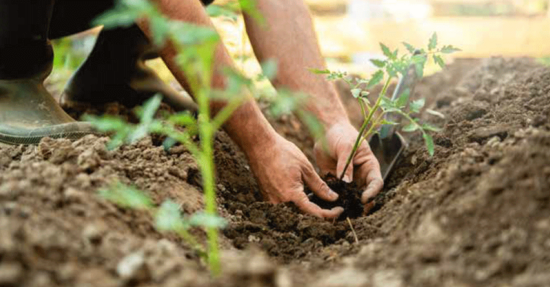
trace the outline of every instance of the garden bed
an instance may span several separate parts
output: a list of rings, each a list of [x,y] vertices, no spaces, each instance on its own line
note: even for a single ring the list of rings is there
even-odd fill
[[[180,204],[185,213],[194,213],[203,205],[198,169],[192,157],[181,147],[173,147],[167,153],[154,137],[110,152],[104,147],[107,139],[89,136],[77,141],[44,139],[38,146],[0,147],[0,286],[378,286],[546,286],[550,280],[550,114],[550,69],[527,59],[507,59],[495,58],[480,61],[460,60],[445,71],[423,79],[417,88],[416,96],[427,98],[427,106],[447,116],[436,123],[444,129],[435,135],[435,156],[430,158],[419,135],[410,138],[410,146],[387,181],[385,189],[369,215],[351,220],[358,244],[348,221],[326,221],[300,214],[289,204],[275,206],[261,201],[257,186],[241,153],[222,132],[215,138],[220,213],[230,221],[222,236],[223,272],[221,279],[212,280],[198,256],[176,236],[157,232],[148,213],[120,208],[98,196],[97,191],[115,179],[147,191],[157,204],[168,197]],[[311,139],[304,135],[304,129],[292,116],[272,121],[278,130],[311,155]],[[110,105],[110,113],[125,112],[118,105]],[[197,229],[196,234],[201,238],[205,235]]]

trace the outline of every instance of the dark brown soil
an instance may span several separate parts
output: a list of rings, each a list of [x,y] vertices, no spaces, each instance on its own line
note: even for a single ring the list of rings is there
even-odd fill
[[[203,262],[177,236],[156,232],[151,216],[143,212],[120,208],[96,195],[98,190],[115,180],[134,185],[148,193],[157,204],[168,198],[180,203],[185,214],[201,210],[203,202],[197,165],[183,148],[177,146],[165,151],[160,145],[161,139],[150,138],[110,152],[104,147],[107,139],[91,136],[75,141],[45,139],[37,146],[0,147],[0,286],[375,286],[548,286],[550,269],[550,69],[527,59],[496,59],[458,61],[446,71],[421,80],[415,96],[427,98],[427,106],[446,115],[445,119],[424,115],[444,129],[435,135],[436,155],[430,158],[417,134],[409,137],[410,145],[388,180],[372,214],[347,221],[326,221],[298,213],[291,204],[277,206],[261,202],[257,186],[242,155],[222,132],[216,139],[216,158],[218,173],[219,212],[231,222],[221,237],[223,250],[223,275],[215,280],[210,278]],[[304,135],[302,126],[291,116],[274,122],[277,128],[311,155],[311,139]],[[110,105],[112,112],[130,115],[125,109]],[[204,234],[197,229],[196,235],[202,239]],[[351,226],[359,239],[356,244]]]
[[[331,209],[338,206],[344,208],[344,211],[337,220],[344,220],[347,218],[353,219],[362,216],[364,211],[364,206],[361,202],[361,195],[363,191],[353,183],[349,184],[339,180],[339,179],[332,175],[328,175],[323,178],[330,188],[334,191],[339,194],[339,198],[333,202],[324,201],[313,194],[310,190],[306,188],[306,192],[310,197],[312,202],[317,204],[324,209]]]

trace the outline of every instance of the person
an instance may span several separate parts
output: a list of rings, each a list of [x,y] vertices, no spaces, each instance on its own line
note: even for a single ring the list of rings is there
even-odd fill
[[[94,132],[89,124],[76,121],[68,116],[43,86],[43,80],[51,73],[53,54],[50,40],[87,30],[93,18],[114,6],[114,0],[28,0],[0,0],[0,142],[15,144],[35,143],[45,136],[75,138]],[[314,148],[315,159],[322,173],[342,174],[347,158],[351,152],[358,132],[352,125],[333,85],[322,77],[311,73],[308,68],[325,68],[307,5],[301,0],[256,0],[256,6],[265,19],[266,25],[259,24],[252,16],[244,15],[246,30],[258,61],[277,60],[278,72],[272,82],[276,88],[284,87],[307,93],[306,109],[318,118],[325,131],[325,149],[318,141]],[[117,101],[127,104],[137,104],[160,91],[170,105],[183,110],[188,104],[183,97],[162,82],[154,72],[145,66],[144,60],[156,56],[148,40],[150,36],[146,23],[137,23],[132,27],[101,31],[90,55],[69,81],[60,101],[68,105],[89,103],[96,104]],[[303,212],[325,218],[336,218],[343,212],[343,208],[323,209],[311,202],[304,192],[305,184],[321,199],[333,201],[339,196],[328,187],[302,152],[293,144],[275,132],[251,97],[227,121],[224,128],[232,139],[243,151],[266,199],[273,203],[294,202]],[[365,204],[382,189],[383,183],[378,162],[364,140],[343,178],[347,182],[354,181],[364,188],[361,200]],[[210,0],[203,3],[196,0],[153,0],[164,14],[173,19],[214,28],[204,8]],[[221,72],[223,67],[232,67],[233,63],[225,47],[222,42],[216,46],[212,86],[223,89],[226,80]],[[179,82],[187,88],[186,78],[175,62],[175,51],[168,45],[157,51]],[[218,101],[211,104],[212,113],[221,109],[225,103]]]

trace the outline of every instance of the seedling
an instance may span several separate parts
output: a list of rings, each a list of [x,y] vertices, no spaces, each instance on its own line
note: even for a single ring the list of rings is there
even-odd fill
[[[384,44],[379,44],[385,57],[383,60],[376,59],[370,60],[378,69],[368,80],[351,76],[344,72],[325,70],[311,70],[315,73],[327,75],[327,79],[332,80],[342,79],[349,85],[353,96],[361,107],[362,114],[364,119],[360,129],[351,153],[348,158],[343,173],[338,176],[341,180],[363,141],[378,132],[379,128],[385,125],[397,126],[401,123],[386,120],[385,114],[397,114],[404,118],[408,123],[402,127],[402,132],[421,132],[428,152],[432,157],[434,153],[434,142],[430,133],[440,131],[440,129],[428,123],[421,122],[415,115],[419,114],[425,103],[425,99],[419,99],[409,103],[409,91],[406,90],[394,100],[390,99],[386,94],[393,79],[405,76],[409,71],[410,65],[414,66],[417,78],[423,77],[425,64],[430,59],[443,69],[445,65],[442,55],[459,51],[461,50],[450,45],[439,47],[437,34],[435,32],[430,39],[425,49],[418,49],[407,43],[402,43],[408,52],[400,56],[398,49],[392,50]],[[384,81],[382,89],[374,103],[370,102],[368,98],[369,94],[368,90],[382,82]],[[444,116],[436,111],[426,110],[431,114],[441,117]]]

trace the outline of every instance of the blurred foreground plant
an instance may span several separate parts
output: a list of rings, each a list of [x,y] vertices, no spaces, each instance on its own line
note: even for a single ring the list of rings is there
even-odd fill
[[[215,31],[209,28],[168,19],[148,0],[120,0],[115,7],[97,18],[94,23],[108,29],[131,26],[140,21],[147,21],[152,34],[152,42],[161,48],[168,40],[178,53],[176,60],[180,68],[188,77],[188,83],[198,105],[198,117],[188,111],[170,115],[161,120],[154,117],[161,103],[161,96],[156,96],[147,101],[142,108],[137,110],[140,120],[139,124],[130,124],[119,118],[108,116],[99,117],[87,116],[84,120],[91,121],[100,131],[112,133],[112,139],[109,144],[109,148],[115,148],[126,143],[134,143],[151,133],[155,133],[168,136],[165,144],[169,146],[177,142],[181,143],[197,161],[202,177],[202,183],[205,199],[205,213],[195,214],[186,219],[182,217],[177,204],[168,200],[157,208],[153,207],[150,201],[134,188],[118,184],[107,190],[102,191],[102,195],[120,205],[132,208],[146,209],[152,212],[156,219],[156,226],[158,230],[175,232],[205,256],[211,271],[216,276],[220,271],[218,239],[218,229],[224,226],[224,220],[217,216],[213,146],[215,133],[238,107],[246,100],[246,90],[251,82],[235,71],[226,69],[227,83],[227,90],[216,91],[211,88],[213,69],[214,50],[219,42],[219,36]],[[203,226],[206,230],[208,239],[206,252],[187,231],[190,226]],[[214,116],[210,112],[210,103],[213,99],[227,101],[226,106]],[[252,0],[240,0],[245,4]],[[249,4],[250,12],[255,7]]]

